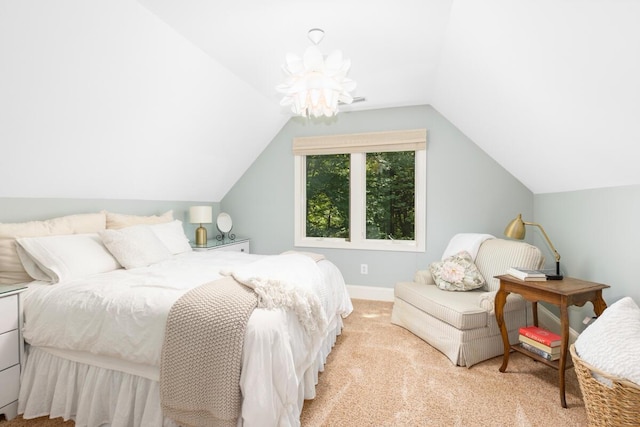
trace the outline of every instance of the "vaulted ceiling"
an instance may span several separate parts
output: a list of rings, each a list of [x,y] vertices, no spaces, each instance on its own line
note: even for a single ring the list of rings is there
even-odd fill
[[[325,53],[339,48],[353,62],[349,76],[359,83],[355,94],[367,100],[342,107],[343,111],[430,104],[535,193],[640,184],[640,169],[637,165],[640,105],[640,2],[625,0],[328,0],[242,0],[224,3],[205,0],[71,0],[63,2],[8,0],[0,4],[0,51],[6,76],[0,80],[0,140],[6,155],[0,158],[1,182],[27,168],[37,176],[21,181],[17,187],[0,188],[0,196],[122,198],[219,201],[289,118],[274,88],[282,79],[281,65],[287,52],[301,55],[309,44],[307,30],[320,26],[326,33],[318,48]]]

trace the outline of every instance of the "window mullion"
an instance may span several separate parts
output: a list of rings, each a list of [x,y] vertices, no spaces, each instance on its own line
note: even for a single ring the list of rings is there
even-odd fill
[[[365,216],[366,210],[366,153],[351,153],[351,162],[350,179],[351,183],[350,190],[351,194],[350,201],[350,207],[351,215],[350,219],[351,241],[355,243],[363,243],[366,239],[366,230],[365,226],[366,222]]]

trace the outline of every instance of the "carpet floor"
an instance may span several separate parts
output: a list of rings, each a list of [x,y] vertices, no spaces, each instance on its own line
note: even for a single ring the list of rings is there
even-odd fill
[[[301,417],[302,426],[534,426],[587,426],[587,420],[584,405],[573,368],[566,371],[566,410],[560,406],[558,386],[558,372],[519,353],[511,353],[507,373],[498,372],[503,357],[494,358],[476,365],[470,369],[453,366],[445,356],[409,332],[390,323],[392,303],[375,301],[353,300],[355,310],[345,321],[345,327],[328,359],[325,370],[320,374],[316,399],[305,402]],[[43,418],[24,420],[19,417],[9,422],[0,422],[0,427],[73,427],[73,422]]]

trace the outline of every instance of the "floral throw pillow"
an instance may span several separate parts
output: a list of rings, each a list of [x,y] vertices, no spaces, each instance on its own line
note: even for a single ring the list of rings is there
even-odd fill
[[[485,284],[485,280],[475,265],[471,256],[468,252],[462,251],[441,261],[430,264],[429,269],[434,280],[437,286],[441,289],[449,291],[467,291],[483,287]]]

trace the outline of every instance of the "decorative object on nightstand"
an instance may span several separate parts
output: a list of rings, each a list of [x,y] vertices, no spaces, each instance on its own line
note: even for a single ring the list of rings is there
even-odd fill
[[[222,212],[217,217],[216,226],[220,234],[215,237],[219,241],[224,241],[225,237],[225,233],[228,233],[227,238],[232,241],[235,239],[235,234],[230,233],[233,225],[232,220],[229,214]]]
[[[557,251],[543,228],[540,224],[530,222],[526,222],[522,220],[521,214],[517,214],[519,215],[507,225],[504,232],[505,236],[513,239],[522,240],[524,239],[526,232],[525,226],[528,225],[535,226],[539,228],[553,252],[556,262],[556,269],[555,274],[551,272],[545,272],[547,280],[562,280],[563,276],[560,272],[560,255]]]
[[[204,224],[212,223],[212,206],[194,206],[189,209],[190,217],[190,223],[195,224],[199,224],[199,226],[196,230],[196,237],[195,241],[196,245],[205,245],[207,241],[207,230],[201,225]]]
[[[20,304],[19,293],[27,289],[25,285],[0,285],[0,418],[3,414],[8,421],[17,415],[21,367],[24,360],[23,341],[21,333]]]

